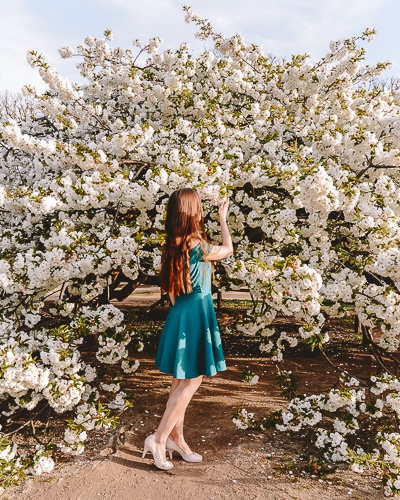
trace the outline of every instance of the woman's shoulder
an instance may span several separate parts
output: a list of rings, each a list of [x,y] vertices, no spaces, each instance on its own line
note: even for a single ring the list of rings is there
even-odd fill
[[[190,240],[189,244],[186,249],[184,247],[183,251],[187,250],[191,252],[192,250],[197,249],[202,250],[204,254],[205,253],[209,253],[212,247],[212,244],[207,241],[207,240],[199,238],[194,238]],[[177,241],[177,244],[179,244],[179,241]]]
[[[187,249],[191,250],[201,245],[201,241],[203,240],[198,239],[194,239],[190,241],[189,248]]]
[[[192,249],[199,245],[201,241],[199,238],[195,238],[197,239],[192,239],[189,241],[189,245],[185,248],[184,246],[183,251]],[[175,241],[175,243],[178,247],[181,243],[182,239],[181,237],[177,237]]]
[[[198,245],[193,246],[189,251],[191,258],[195,258],[196,260],[203,261],[208,255],[213,247],[207,240],[201,240],[196,244]]]
[[[207,249],[209,244],[206,240],[197,238],[196,239],[192,239],[189,244],[187,250],[192,250],[198,247],[200,248],[204,248],[203,247]]]

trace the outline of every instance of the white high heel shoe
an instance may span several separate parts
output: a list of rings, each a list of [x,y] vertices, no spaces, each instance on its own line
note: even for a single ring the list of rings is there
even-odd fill
[[[162,470],[171,470],[174,466],[170,461],[166,460],[162,460],[159,449],[155,441],[153,433],[146,438],[144,445],[144,450],[142,456],[143,459],[149,450],[152,454],[154,459],[154,463],[156,467]]]
[[[170,459],[172,459],[173,450],[180,454],[183,460],[187,462],[194,463],[202,462],[203,458],[200,454],[196,453],[188,454],[183,451],[178,445],[175,441],[168,437],[167,440],[166,444],[166,448],[169,453]]]

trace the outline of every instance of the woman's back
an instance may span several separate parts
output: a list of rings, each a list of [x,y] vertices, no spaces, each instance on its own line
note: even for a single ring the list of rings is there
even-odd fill
[[[211,262],[203,262],[203,251],[200,243],[199,243],[189,251],[189,255],[190,275],[192,287],[192,293],[201,293],[202,295],[206,295],[211,294],[211,279],[212,271]],[[211,245],[207,244],[208,246],[207,251],[210,251]]]

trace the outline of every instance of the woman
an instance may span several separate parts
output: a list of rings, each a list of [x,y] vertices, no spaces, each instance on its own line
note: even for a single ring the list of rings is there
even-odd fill
[[[161,288],[169,294],[173,306],[164,325],[160,339],[155,362],[162,372],[169,374],[173,377],[166,409],[155,433],[145,439],[143,458],[149,450],[153,455],[156,467],[163,470],[173,469],[173,464],[165,458],[167,449],[171,457],[174,450],[187,462],[201,462],[202,456],[192,451],[184,439],[183,430],[185,411],[192,397],[200,385],[204,375],[211,376],[226,369],[219,331],[212,300],[211,283],[212,266],[210,261],[224,259],[233,253],[232,242],[226,220],[229,203],[227,199],[220,204],[219,211],[222,239],[222,245],[218,246],[207,243],[204,227],[204,219],[200,198],[195,190],[187,188],[173,192],[168,201],[166,220],[166,241],[162,251]]]

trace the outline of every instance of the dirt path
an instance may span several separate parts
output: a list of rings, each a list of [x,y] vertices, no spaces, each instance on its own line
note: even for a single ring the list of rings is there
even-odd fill
[[[236,407],[245,407],[262,415],[284,404],[273,381],[273,368],[267,364],[261,368],[257,359],[245,358],[227,358],[229,370],[215,377],[206,379],[193,399],[186,416],[186,436],[193,449],[203,454],[205,460],[199,464],[188,464],[174,456],[174,469],[169,472],[159,471],[153,466],[151,458],[141,459],[144,438],[155,429],[165,404],[170,378],[155,370],[151,356],[144,354],[141,360],[141,369],[135,375],[131,390],[137,394],[136,403],[124,416],[122,424],[131,426],[123,435],[124,439],[119,439],[114,452],[105,457],[100,455],[107,453],[106,444],[99,436],[90,443],[84,456],[58,468],[48,477],[30,478],[19,486],[8,490],[5,495],[7,499],[52,500],[90,500],[95,499],[114,500],[183,500],[195,498],[199,500],[226,499],[266,500],[297,499],[308,500],[383,498],[381,492],[377,490],[378,482],[366,477],[346,472],[335,473],[319,482],[303,476],[298,472],[290,475],[290,463],[297,455],[290,452],[290,441],[279,433],[261,434],[257,432],[237,431],[231,420],[231,416]],[[242,369],[248,365],[250,369],[258,363],[257,372],[260,376],[260,383],[251,388],[242,381]]]

